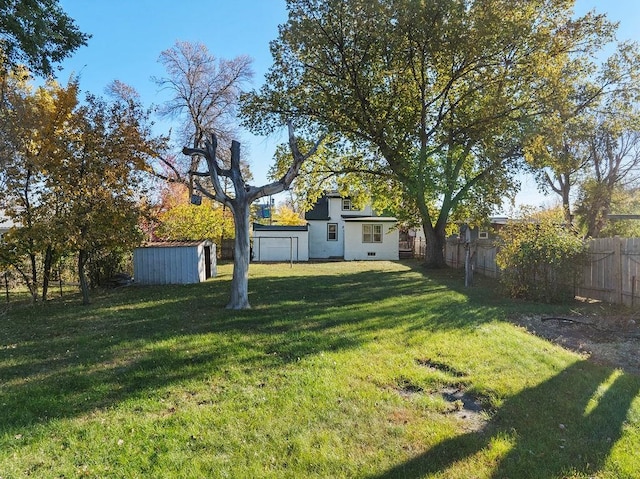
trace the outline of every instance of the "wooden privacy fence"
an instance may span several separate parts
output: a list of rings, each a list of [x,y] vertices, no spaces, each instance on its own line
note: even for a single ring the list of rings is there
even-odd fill
[[[589,240],[587,244],[588,248],[587,261],[582,275],[575,287],[576,295],[598,300],[635,307],[640,306],[640,238],[602,238]],[[498,247],[495,240],[474,240],[470,245],[473,257],[474,271],[483,275],[495,278],[501,276],[495,260]],[[465,259],[465,244],[455,237],[447,240],[445,248],[445,258],[448,265],[455,268],[463,268]]]
[[[500,272],[496,262],[497,247],[495,241],[486,239],[487,240],[475,240],[471,242],[472,259],[474,267],[474,271],[489,277],[495,278],[499,277]],[[465,260],[466,245],[457,238],[450,238],[446,240],[445,253],[445,259],[448,266],[456,268],[464,268]]]
[[[617,304],[623,304],[631,307],[640,305],[640,292],[638,288],[640,277],[640,238],[620,238],[616,237],[590,240],[588,244],[588,261],[581,280],[576,289],[576,295]]]

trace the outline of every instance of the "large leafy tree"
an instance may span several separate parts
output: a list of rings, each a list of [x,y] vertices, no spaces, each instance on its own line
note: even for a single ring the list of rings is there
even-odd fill
[[[640,92],[640,52],[636,43],[623,43],[598,69],[593,61],[574,61],[564,69],[563,82],[557,88],[551,104],[547,105],[548,113],[540,119],[535,131],[525,143],[525,155],[537,175],[541,189],[555,192],[561,197],[565,223],[572,224],[571,200],[577,190],[583,197],[586,192],[585,188],[595,192],[593,185],[610,185],[599,191],[610,191],[628,175],[637,161],[627,156],[632,152],[637,122],[633,108]],[[602,170],[604,165],[603,156],[612,156],[614,143],[618,143],[617,160],[607,159],[612,175],[604,174]]]
[[[56,146],[57,139],[66,135],[69,121],[77,104],[77,84],[73,82],[63,88],[52,80],[45,85],[34,90],[27,82],[12,82],[12,89],[6,94],[7,108],[1,118],[0,127],[5,134],[7,155],[5,169],[1,174],[4,192],[0,201],[0,206],[19,228],[14,228],[4,238],[0,255],[19,272],[35,299],[42,284],[42,297],[46,299],[49,276],[54,258],[61,252],[61,244],[56,242],[62,232],[56,220],[59,213],[62,199],[60,192],[51,188],[47,172],[55,165],[63,163],[65,154]],[[39,264],[41,257],[44,264]]]
[[[140,173],[147,169],[147,160],[164,146],[164,139],[153,136],[150,130],[149,113],[142,108],[134,91],[122,84],[115,84],[111,91],[116,95],[109,101],[90,95],[81,104],[77,82],[71,82],[66,87],[51,82],[33,91],[26,87],[12,92],[10,104],[2,124],[11,148],[10,162],[1,176],[6,188],[0,203],[17,226],[4,236],[0,256],[21,271],[25,257],[28,267],[23,271],[35,299],[40,283],[46,299],[46,278],[55,257],[64,254],[76,255],[78,275],[85,303],[90,302],[86,266],[92,258],[135,244],[140,239],[138,199],[142,196]],[[44,283],[39,280],[39,271],[44,271]]]
[[[607,224],[607,217],[616,198],[616,193],[637,187],[640,181],[640,113],[634,108],[612,107],[611,114],[604,117],[599,116],[594,130],[588,138],[588,144],[590,153],[589,174],[581,186],[581,191],[577,211],[580,215],[587,236],[598,237]]]
[[[48,76],[53,73],[54,64],[63,60],[79,47],[85,45],[90,36],[80,31],[73,20],[60,8],[58,0],[46,0],[12,1],[2,0],[0,4],[0,50],[2,67],[0,71],[4,73],[18,65],[26,66],[31,73],[41,76]]]
[[[100,252],[130,247],[138,243],[142,235],[138,227],[140,216],[140,202],[145,193],[141,173],[147,170],[149,160],[165,148],[165,138],[154,136],[149,119],[150,112],[142,107],[136,92],[122,83],[115,82],[111,89],[112,97],[109,101],[88,94],[85,101],[75,112],[70,133],[61,146],[65,151],[66,162],[50,172],[53,185],[64,192],[65,203],[60,219],[65,228],[68,241],[76,255],[78,276],[85,304],[89,302],[88,280],[86,274],[87,261]]]
[[[573,20],[570,0],[443,0],[423,3],[411,0],[288,0],[289,18],[271,47],[274,60],[263,89],[247,97],[244,110],[247,125],[257,131],[271,131],[288,118],[295,117],[310,129],[325,128],[369,159],[369,170],[389,175],[419,212],[428,243],[426,263],[432,266],[442,266],[446,223],[451,215],[471,202],[486,208],[500,203],[505,193],[515,188],[514,176],[522,158],[522,138],[559,83],[570,57],[595,50],[601,36],[611,29],[603,17],[592,14]]]
[[[57,0],[8,1],[4,0],[0,2],[0,114],[4,114],[5,102],[5,95],[10,88],[11,77],[16,75],[25,78],[34,75],[44,77],[53,76],[55,64],[65,59],[81,46],[86,45],[90,35],[81,32],[73,21],[60,7]]]

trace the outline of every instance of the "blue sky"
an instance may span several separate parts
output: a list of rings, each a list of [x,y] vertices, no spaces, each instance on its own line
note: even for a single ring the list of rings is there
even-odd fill
[[[60,0],[60,5],[76,22],[82,31],[93,35],[88,44],[63,63],[63,69],[58,76],[64,83],[71,74],[79,74],[81,90],[101,95],[108,83],[117,79],[135,88],[140,94],[145,105],[160,104],[165,98],[150,78],[154,76],[164,76],[163,68],[157,61],[159,54],[174,45],[177,40],[204,43],[215,57],[229,59],[239,55],[248,55],[254,59],[253,67],[255,72],[253,87],[259,87],[271,62],[268,42],[277,37],[278,25],[286,21],[286,0]],[[583,14],[592,9],[606,13],[612,21],[620,21],[619,40],[628,39],[640,40],[640,0],[576,0],[576,13]],[[256,184],[265,182],[275,145],[287,139],[282,135],[266,139],[246,134],[241,139],[244,148],[248,148],[248,155]],[[535,191],[533,180],[524,180],[524,190],[517,201],[539,206],[545,199]]]
[[[165,70],[157,61],[161,52],[173,46],[176,41],[200,42],[206,45],[211,53],[218,58],[230,59],[240,55],[249,55],[253,60],[254,80],[252,86],[258,88],[271,64],[269,41],[277,37],[279,24],[284,23],[287,17],[285,0],[59,0],[62,9],[74,19],[81,30],[92,35],[87,46],[81,48],[62,64],[63,70],[56,75],[64,83],[72,73],[79,75],[81,90],[101,95],[109,83],[117,79],[135,88],[141,95],[144,105],[161,104],[166,98],[166,93],[161,92],[151,78],[166,76]],[[284,136],[277,135],[267,139],[244,133],[240,140],[251,164],[255,184],[267,182],[266,177],[276,145],[286,140]]]

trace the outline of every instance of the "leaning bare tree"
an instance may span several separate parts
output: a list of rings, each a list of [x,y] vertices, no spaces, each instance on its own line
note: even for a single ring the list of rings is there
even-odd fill
[[[217,153],[217,140],[215,135],[211,135],[211,140],[205,141],[205,148],[194,148],[184,147],[183,153],[192,157],[199,156],[204,157],[208,168],[207,172],[192,172],[194,177],[209,177],[213,186],[213,190],[196,181],[195,186],[204,195],[229,207],[233,214],[235,226],[235,241],[234,264],[230,301],[227,305],[227,309],[246,309],[250,308],[248,297],[248,276],[250,257],[250,207],[253,202],[260,198],[282,192],[289,187],[298,174],[302,165],[306,159],[315,154],[321,141],[316,142],[312,149],[304,155],[299,149],[293,128],[289,123],[289,145],[292,157],[291,163],[285,174],[277,181],[258,187],[247,184],[242,174],[240,158],[240,143],[232,140],[230,168],[226,169],[218,158]],[[223,181],[226,177],[232,184],[234,192],[233,196],[227,193],[223,187]]]

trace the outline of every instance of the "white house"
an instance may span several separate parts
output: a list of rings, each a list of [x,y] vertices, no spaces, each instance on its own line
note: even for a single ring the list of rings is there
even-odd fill
[[[252,259],[255,261],[272,262],[281,261],[290,262],[309,261],[309,237],[308,233],[309,229],[308,225],[298,226],[264,225],[253,223],[253,236]]]
[[[346,260],[399,260],[399,234],[396,225],[397,219],[393,217],[379,216],[369,205],[360,210],[355,208],[349,198],[344,198],[336,193],[326,193],[318,201],[311,210],[304,215],[309,226],[308,231],[309,239],[308,250],[310,259],[325,259],[338,258]]]

